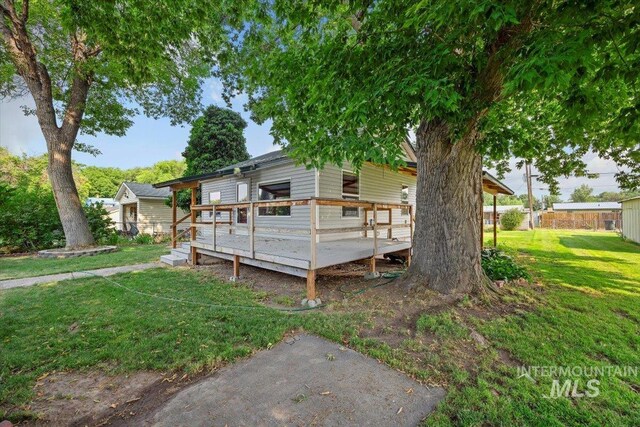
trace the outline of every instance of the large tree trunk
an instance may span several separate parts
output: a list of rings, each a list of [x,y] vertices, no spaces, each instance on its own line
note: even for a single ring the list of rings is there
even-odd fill
[[[80,200],[73,176],[72,172],[71,155],[71,150],[55,150],[49,150],[48,176],[50,180],[55,198],[59,216],[63,227],[66,241],[66,248],[73,249],[94,246],[95,242]]]
[[[445,294],[466,293],[483,289],[486,278],[481,267],[481,254],[480,235],[482,200],[482,166],[481,157],[473,147],[477,136],[475,129],[454,144],[449,138],[449,129],[446,123],[439,121],[424,121],[419,127],[416,135],[418,164],[416,208],[416,223],[413,242],[413,256],[407,279],[413,284],[422,285]]]

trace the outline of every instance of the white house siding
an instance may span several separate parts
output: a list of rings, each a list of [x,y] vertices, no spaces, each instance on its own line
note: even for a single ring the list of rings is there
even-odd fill
[[[291,199],[314,197],[315,193],[315,169],[308,170],[302,166],[297,167],[290,161],[286,161],[277,165],[262,168],[246,173],[242,176],[230,176],[201,183],[203,205],[210,203],[208,195],[212,192],[221,191],[221,203],[235,203],[237,196],[237,184],[241,182],[247,182],[250,189],[251,201],[258,201],[258,185],[262,183],[291,180]],[[309,206],[293,206],[291,210],[291,216],[260,216],[256,214],[254,221],[255,227],[276,229],[281,228],[300,230],[290,234],[286,237],[308,239],[308,234],[310,219]],[[278,236],[278,234],[270,231],[258,230],[256,234]],[[208,227],[202,231],[205,236],[211,236],[211,231]],[[243,232],[241,224],[236,231],[241,234]],[[227,215],[223,214],[222,220],[228,219]],[[204,218],[209,219],[208,213]]]
[[[172,221],[172,208],[166,204],[164,199],[144,198],[138,199],[138,228],[141,233],[151,234],[162,233],[170,233]],[[179,208],[178,213],[178,219],[187,214]]]
[[[622,233],[624,237],[635,242],[640,243],[640,198],[636,198],[622,202]]]
[[[132,203],[137,206],[137,211],[139,211],[138,200],[134,193],[131,190],[127,189],[126,193],[128,193],[127,195],[123,194],[120,199],[116,199],[120,203],[119,212],[119,216],[117,222],[118,222],[117,226],[120,231],[122,228],[122,223],[126,223],[133,222],[134,218],[129,216],[129,208]],[[123,206],[128,204],[129,206]]]
[[[402,186],[406,184],[409,188],[409,204],[415,206],[416,192],[416,177],[395,172],[373,164],[365,164],[360,173],[360,200],[393,203],[401,203]],[[352,170],[348,164],[344,164],[342,168],[332,165],[326,165],[319,173],[319,197],[342,199],[342,170]],[[359,218],[342,218],[342,207],[333,207],[321,206],[319,210],[319,228],[328,228],[352,227],[364,225],[365,220],[363,211],[361,208]],[[401,215],[401,209],[394,209],[392,213],[393,224],[409,224],[409,215]],[[325,235],[321,236],[322,240],[333,240],[348,237],[357,237],[363,234],[355,232]],[[409,237],[410,229],[406,227],[393,230],[393,237],[404,238]],[[378,216],[378,222],[388,222],[387,212],[379,211]],[[379,237],[386,237],[386,231],[379,231]],[[370,211],[367,221],[373,217]]]

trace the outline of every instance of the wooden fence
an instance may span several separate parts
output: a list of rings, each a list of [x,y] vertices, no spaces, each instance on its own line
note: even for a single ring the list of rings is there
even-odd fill
[[[600,230],[606,230],[606,221],[614,221],[614,229],[621,229],[622,217],[621,212],[606,212],[584,213],[570,212],[572,213],[558,212],[545,212],[541,214],[539,227],[543,228],[560,229],[577,229]]]

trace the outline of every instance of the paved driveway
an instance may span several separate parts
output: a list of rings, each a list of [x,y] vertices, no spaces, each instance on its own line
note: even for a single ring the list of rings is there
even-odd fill
[[[344,425],[363,426],[415,426],[432,411],[445,394],[442,388],[427,388],[371,358],[315,336],[301,335],[286,340],[270,350],[265,350],[246,360],[232,365],[209,378],[180,392],[153,416],[146,425],[165,426],[270,426],[299,425],[338,426]]]

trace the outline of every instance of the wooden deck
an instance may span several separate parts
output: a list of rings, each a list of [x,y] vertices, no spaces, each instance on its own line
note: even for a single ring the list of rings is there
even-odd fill
[[[249,249],[250,241],[249,236],[243,235],[217,233],[215,250],[211,239],[199,238],[191,243],[193,247],[206,250],[206,254],[214,256],[218,254],[235,255],[271,263],[289,266],[304,270],[311,270],[311,262],[310,241],[305,239],[274,238],[257,236],[254,237],[254,250],[253,257]],[[380,255],[409,249],[412,244],[408,241],[404,241],[378,238],[376,244],[377,250],[374,255],[374,238],[348,238],[333,241],[317,242],[316,247],[316,269],[371,258],[376,254]]]

